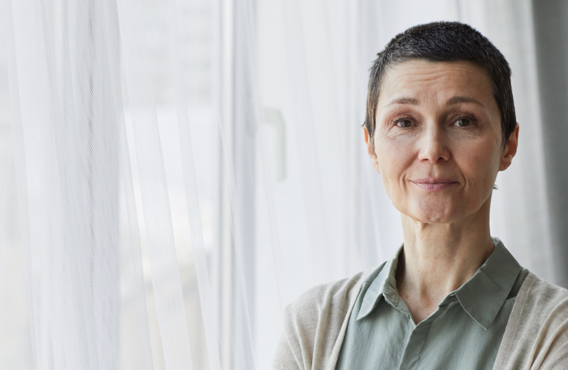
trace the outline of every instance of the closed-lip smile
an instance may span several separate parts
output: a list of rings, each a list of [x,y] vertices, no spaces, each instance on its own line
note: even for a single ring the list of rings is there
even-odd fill
[[[458,182],[453,180],[442,178],[423,178],[409,181],[413,183],[422,189],[431,192],[439,191],[447,188],[454,185],[458,184]]]

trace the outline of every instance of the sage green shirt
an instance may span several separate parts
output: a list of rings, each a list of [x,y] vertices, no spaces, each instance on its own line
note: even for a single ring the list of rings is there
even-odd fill
[[[382,265],[364,281],[351,314],[336,370],[397,369],[411,370],[448,369],[473,370],[492,369],[516,296],[524,279],[528,274],[528,270],[522,268],[499,240],[494,238],[495,249],[487,260],[467,282],[442,300],[437,311],[418,324],[414,323],[407,306],[398,293],[395,280],[397,263],[402,247],[394,258]]]

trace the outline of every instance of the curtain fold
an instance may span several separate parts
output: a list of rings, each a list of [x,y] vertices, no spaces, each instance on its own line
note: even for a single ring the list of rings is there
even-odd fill
[[[45,4],[24,1],[11,3],[12,16],[10,20],[13,48],[8,58],[12,91],[11,121],[19,203],[20,229],[27,281],[27,294],[32,335],[33,358],[37,368],[116,368],[118,356],[118,313],[119,301],[118,250],[118,152],[117,136],[120,89],[114,81],[118,74],[118,47],[105,32],[117,29],[106,3],[85,2],[77,6],[60,2]]]
[[[510,169],[499,174],[492,201],[491,228],[523,266],[552,282],[566,285],[563,221],[561,140],[568,131],[563,125],[561,100],[567,66],[563,63],[565,32],[556,34],[547,21],[566,7],[540,7],[528,0],[485,1],[469,0],[333,0],[329,1],[267,0],[101,0],[1,0],[0,81],[0,290],[0,368],[37,369],[268,369],[282,326],[283,308],[308,288],[375,267],[394,253],[403,241],[400,220],[368,158],[361,127],[364,117],[368,71],[378,51],[396,34],[413,25],[438,20],[457,20],[471,24],[493,41],[511,64],[520,138],[519,151]]]

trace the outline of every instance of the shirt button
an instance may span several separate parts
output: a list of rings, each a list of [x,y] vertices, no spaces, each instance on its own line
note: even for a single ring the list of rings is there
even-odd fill
[[[453,297],[454,295],[455,297],[455,293],[450,293],[449,296]]]

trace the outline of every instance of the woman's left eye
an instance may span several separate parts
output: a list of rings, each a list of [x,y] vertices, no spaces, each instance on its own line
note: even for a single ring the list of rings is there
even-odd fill
[[[455,120],[454,125],[460,127],[466,127],[470,126],[474,124],[474,120],[470,118],[464,117],[462,117]]]

